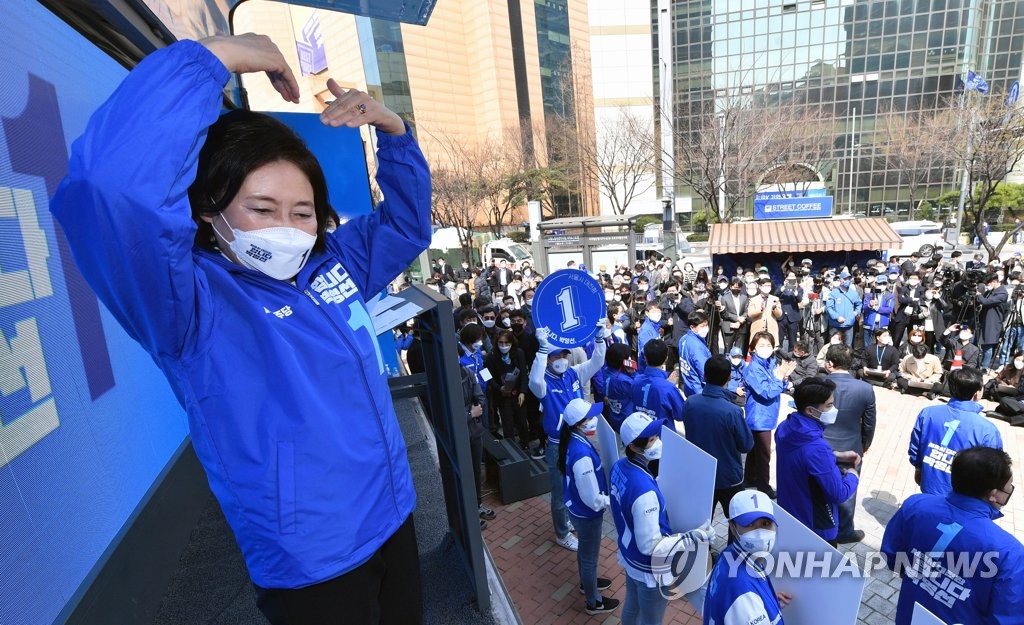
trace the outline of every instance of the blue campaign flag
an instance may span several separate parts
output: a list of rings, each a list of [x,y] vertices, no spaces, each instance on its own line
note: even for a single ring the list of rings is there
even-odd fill
[[[754,199],[754,219],[759,220],[790,219],[799,218],[823,218],[832,216],[833,200],[832,196],[816,197],[779,198],[769,199]]]
[[[1013,107],[1019,99],[1020,85],[1019,81],[1014,81],[1011,85],[1007,93],[1005,101],[1007,107]]]
[[[593,339],[596,334],[598,321],[605,319],[607,315],[603,289],[596,279],[580,269],[569,268],[556,271],[547,276],[536,289],[532,307],[533,322],[536,328],[547,327],[550,333],[548,340],[554,347],[571,348],[584,345]]]
[[[973,90],[983,94],[987,93],[989,90],[988,84],[982,76],[972,70],[969,70],[965,82],[964,87],[965,91],[969,91]]]

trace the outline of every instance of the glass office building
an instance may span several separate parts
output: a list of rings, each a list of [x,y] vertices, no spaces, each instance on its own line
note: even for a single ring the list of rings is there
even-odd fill
[[[909,211],[909,195],[897,172],[888,172],[878,147],[880,119],[886,115],[938,110],[959,94],[963,72],[971,68],[985,77],[994,92],[1002,92],[1021,77],[1024,42],[1024,0],[697,0],[673,2],[676,121],[680,133],[694,133],[703,116],[739,96],[759,97],[769,104],[818,103],[837,119],[834,160],[818,170],[835,199],[835,212],[868,215],[906,215]],[[928,198],[958,187],[958,172],[935,170],[928,179],[925,194]],[[654,19],[655,69],[657,65],[657,23]],[[657,2],[652,2],[652,18],[656,16]],[[684,187],[677,194],[691,194]]]

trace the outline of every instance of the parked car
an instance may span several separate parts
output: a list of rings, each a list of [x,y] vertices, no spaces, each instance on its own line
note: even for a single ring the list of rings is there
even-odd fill
[[[894,255],[902,257],[918,252],[923,256],[928,256],[937,251],[941,253],[953,247],[944,241],[942,225],[931,221],[905,221],[892,223],[891,227],[902,238],[902,245],[898,248],[888,250],[889,257]]]

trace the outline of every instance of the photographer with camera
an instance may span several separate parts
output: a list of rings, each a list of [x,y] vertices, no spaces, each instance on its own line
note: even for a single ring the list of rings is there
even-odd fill
[[[924,301],[922,307],[925,314],[921,324],[926,336],[926,343],[930,351],[936,351],[936,336],[941,336],[946,327],[945,314],[951,308],[944,295],[942,288],[943,282],[939,279],[934,279],[931,286],[927,288],[924,294]],[[943,346],[939,345],[940,351]]]
[[[891,314],[895,306],[895,298],[888,288],[888,278],[884,275],[878,275],[871,286],[871,290],[865,294],[862,311],[864,311],[863,325],[864,345],[866,349],[874,343],[876,332],[881,329],[888,329]]]
[[[787,273],[779,299],[782,311],[782,316],[779,320],[780,332],[780,348],[785,339],[787,349],[792,351],[795,347],[801,323],[801,309],[805,291],[799,286],[796,272],[792,270]]]
[[[961,354],[963,366],[980,369],[981,355],[981,349],[972,343],[973,335],[971,327],[966,323],[953,323],[942,334],[944,345],[946,349],[943,365],[947,370],[951,368],[958,352]]]
[[[1011,277],[1012,292],[1007,307],[1007,312],[1003,325],[1003,330],[997,364],[1004,367],[1010,360],[1010,354],[1024,349],[1024,286]]]
[[[979,288],[977,302],[980,307],[978,326],[978,344],[982,350],[982,357],[981,366],[985,369],[989,368],[1003,329],[1003,321],[1006,314],[1006,306],[1009,296],[1005,287],[1001,284],[998,274],[994,271],[990,271],[984,278],[983,287]]]
[[[916,274],[911,274],[907,279],[906,283],[898,292],[895,311],[892,317],[892,322],[890,326],[891,333],[894,344],[899,345],[903,342],[905,332],[911,325],[920,321],[921,317],[921,305],[924,299],[925,288],[921,283],[920,277]]]

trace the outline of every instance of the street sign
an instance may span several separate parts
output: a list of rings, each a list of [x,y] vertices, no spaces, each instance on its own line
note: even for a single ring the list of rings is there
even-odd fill
[[[772,199],[754,199],[754,220],[760,220],[831,217],[832,213],[833,198],[830,196],[820,197],[784,198]]]
[[[584,271],[569,268],[556,271],[544,278],[536,290],[532,308],[533,327],[539,328],[546,327],[549,331],[548,340],[553,347],[570,348],[584,345],[593,339],[597,331],[597,322],[606,318],[606,307],[602,286]]]
[[[1007,94],[1006,99],[1006,103],[1007,107],[1011,107],[1016,104],[1019,98],[1020,86],[1019,81],[1014,81],[1010,87]]]

